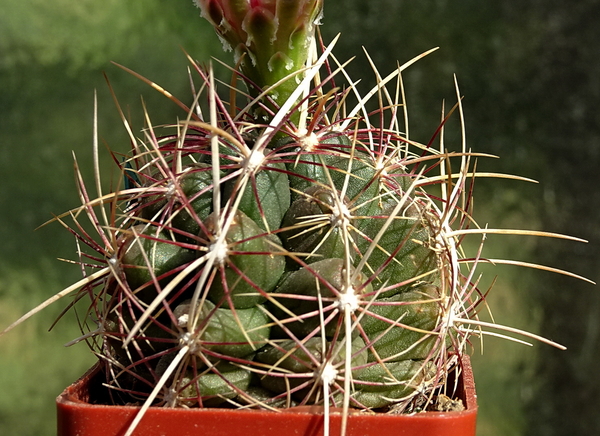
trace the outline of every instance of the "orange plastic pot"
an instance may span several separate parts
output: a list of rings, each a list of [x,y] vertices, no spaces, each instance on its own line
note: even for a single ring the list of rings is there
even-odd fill
[[[199,435],[224,436],[322,436],[324,432],[324,417],[321,410],[309,409],[290,409],[280,412],[252,410],[217,409],[180,409],[151,407],[135,430],[134,436],[195,436]],[[458,394],[466,408],[459,412],[426,412],[409,415],[365,414],[351,414],[348,418],[346,436],[475,436],[477,405],[473,375],[469,359],[465,357],[462,363],[463,371],[458,383]],[[123,436],[139,409],[135,407],[92,404],[95,391],[101,387],[100,367],[95,366],[76,382],[70,386],[57,398],[58,426],[58,436]],[[341,413],[332,412],[329,423],[331,436],[341,435]]]

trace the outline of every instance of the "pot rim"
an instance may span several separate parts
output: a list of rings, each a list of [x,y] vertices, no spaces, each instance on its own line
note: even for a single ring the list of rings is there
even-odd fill
[[[133,434],[148,436],[194,435],[209,433],[213,436],[255,436],[276,435],[318,436],[325,434],[323,408],[316,406],[306,406],[275,411],[251,409],[198,408],[174,408],[150,407]],[[384,436],[389,435],[432,436],[442,434],[446,436],[475,436],[476,419],[478,406],[474,379],[469,357],[463,354],[460,365],[462,371],[457,384],[457,397],[463,401],[464,410],[444,412],[430,411],[409,414],[363,413],[348,414],[346,436]],[[56,399],[57,409],[58,436],[103,436],[124,435],[140,408],[136,406],[96,404],[90,403],[92,382],[99,380],[101,364],[97,363],[75,382],[64,390]],[[342,410],[331,408],[327,425],[331,436],[341,435]]]

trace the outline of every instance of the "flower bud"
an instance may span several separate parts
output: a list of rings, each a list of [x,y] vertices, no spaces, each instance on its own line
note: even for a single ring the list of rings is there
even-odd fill
[[[240,62],[241,71],[252,82],[261,89],[271,86],[287,76],[303,68],[306,62],[311,41],[314,36],[315,27],[321,17],[323,0],[194,0],[203,15],[214,27],[226,50],[233,50],[236,62]],[[296,87],[298,79],[291,78],[271,92],[271,96],[279,105],[283,104]],[[250,89],[251,93],[258,94],[257,89]]]

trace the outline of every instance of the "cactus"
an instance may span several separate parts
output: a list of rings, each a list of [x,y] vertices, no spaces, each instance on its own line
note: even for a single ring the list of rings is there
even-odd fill
[[[90,291],[101,325],[97,351],[105,360],[115,401],[143,402],[151,398],[152,404],[191,407],[234,405],[264,408],[313,404],[380,410],[409,408],[411,399],[445,383],[445,367],[453,363],[461,349],[458,338],[448,334],[445,316],[456,302],[455,247],[443,237],[446,230],[443,213],[423,187],[422,157],[409,152],[409,142],[394,130],[365,128],[363,118],[333,118],[323,109],[307,133],[300,135],[271,128],[221,110],[207,122],[199,119],[180,124],[177,134],[137,145],[121,168],[131,187],[115,191],[110,197],[112,241],[108,275]],[[308,108],[330,105],[328,112],[341,114],[344,93],[309,93]],[[227,107],[217,96],[208,73],[198,70],[214,108]],[[436,161],[443,156],[426,149]],[[301,103],[292,110],[306,110]]]
[[[146,142],[135,140],[130,153],[120,165],[124,187],[85,205],[92,222],[100,222],[96,206],[102,206],[111,223],[104,229],[96,225],[106,245],[102,250],[106,274],[83,288],[93,296],[90,308],[99,325],[90,342],[105,364],[108,386],[115,402],[191,407],[275,408],[296,405],[319,405],[385,411],[413,410],[412,401],[442,387],[465,342],[450,330],[447,315],[463,305],[455,242],[444,235],[460,210],[452,203],[465,190],[462,178],[446,201],[439,201],[423,187],[432,179],[426,175],[449,155],[412,142],[399,131],[396,119],[400,101],[388,101],[375,116],[394,120],[387,126],[373,127],[373,115],[367,115],[362,101],[346,116],[352,89],[339,90],[332,74],[321,80],[319,74],[334,69],[331,47],[323,47],[317,60],[314,28],[323,4],[318,1],[295,2],[197,1],[204,16],[214,23],[220,36],[234,48],[239,67],[232,100],[227,102],[219,97],[211,71],[193,65],[205,93],[193,96],[208,102],[208,117],[199,102],[173,132],[159,136],[149,124]],[[239,109],[237,104],[247,94],[250,105]],[[286,58],[295,60],[277,68],[275,60]],[[442,173],[442,187],[452,176]],[[263,35],[270,28],[277,37]],[[82,184],[82,198],[90,197]]]
[[[77,236],[84,278],[58,296],[79,290],[78,298],[91,297],[83,334],[105,368],[107,386],[114,403],[183,407],[234,407],[273,409],[307,405],[388,412],[419,411],[438,391],[452,392],[446,383],[478,324],[476,308],[483,298],[473,278],[480,255],[463,259],[459,246],[464,235],[494,232],[475,227],[471,215],[471,182],[476,177],[464,140],[457,153],[448,151],[441,134],[451,115],[447,115],[427,145],[414,141],[400,127],[406,117],[401,74],[416,58],[383,79],[376,70],[379,85],[363,98],[331,52],[334,44],[317,48],[314,30],[321,13],[322,1],[195,0],[225,43],[234,50],[239,68],[234,70],[229,102],[220,98],[212,71],[192,62],[199,88],[185,119],[160,134],[149,122],[142,141],[133,137],[130,153],[119,165],[124,185],[104,195],[98,182],[96,200],[78,177],[83,206],[69,213],[77,223],[72,228],[57,218]],[[96,238],[78,221],[83,211],[99,234]],[[367,109],[373,95],[379,103],[377,110]],[[450,113],[462,114],[460,99]]]

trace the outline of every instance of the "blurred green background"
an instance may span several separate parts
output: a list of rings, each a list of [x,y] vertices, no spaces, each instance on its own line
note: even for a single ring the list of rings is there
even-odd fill
[[[600,12],[600,1],[510,0],[499,2],[432,0],[326,0],[323,32],[326,42],[339,32],[343,35],[334,52],[341,59],[358,56],[348,69],[364,89],[375,83],[361,48],[365,47],[382,73],[434,46],[441,49],[410,68],[404,76],[409,106],[412,137],[426,142],[438,123],[442,99],[455,102],[453,74],[457,74],[465,110],[469,148],[502,156],[480,161],[478,169],[518,174],[540,180],[540,184],[481,179],[476,186],[476,219],[493,227],[539,229],[576,235],[589,240],[589,244],[516,237],[489,237],[485,255],[553,265],[598,280],[599,253],[600,73],[600,28],[595,21]],[[0,318],[1,329],[38,303],[79,278],[78,268],[55,259],[76,257],[73,238],[57,224],[33,230],[48,219],[78,204],[73,175],[73,151],[87,179],[91,183],[91,151],[94,89],[98,92],[101,143],[121,152],[127,151],[128,141],[103,76],[105,71],[124,109],[131,114],[136,129],[141,128],[141,95],[154,123],[171,122],[184,113],[152,89],[110,63],[115,60],[158,83],[186,102],[191,101],[183,49],[202,63],[214,56],[229,61],[212,31],[190,0],[53,0],[3,0],[0,21]],[[540,333],[569,347],[565,353],[537,343],[531,348],[492,338],[485,341],[483,357],[477,343],[473,351],[480,408],[478,435],[588,435],[600,432],[600,378],[597,366],[600,355],[600,293],[589,284],[554,274],[513,267],[485,268],[488,284],[496,275],[500,276],[489,298],[496,322]],[[0,435],[42,436],[55,434],[54,397],[78,376],[95,360],[84,345],[61,347],[79,334],[74,319],[69,315],[49,334],[47,329],[66,303],[58,303],[0,340]],[[111,183],[110,161],[104,152],[105,182]]]

